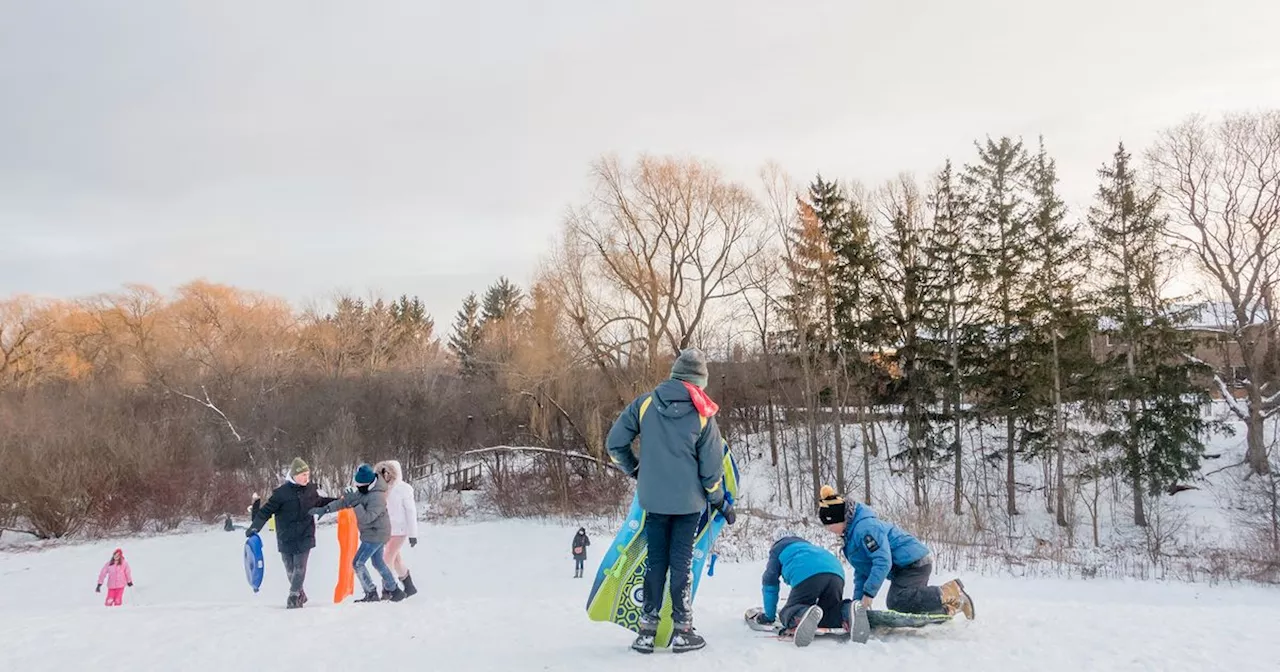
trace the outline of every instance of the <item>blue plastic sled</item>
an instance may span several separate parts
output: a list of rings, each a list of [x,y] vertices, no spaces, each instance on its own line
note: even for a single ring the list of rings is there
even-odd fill
[[[262,539],[255,534],[246,540],[244,547],[243,558],[246,578],[255,593],[259,592],[264,573],[264,565],[262,549]]]

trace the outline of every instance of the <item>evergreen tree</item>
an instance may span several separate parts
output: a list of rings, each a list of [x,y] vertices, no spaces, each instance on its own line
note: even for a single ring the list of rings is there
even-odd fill
[[[988,364],[982,373],[981,385],[985,409],[1006,419],[1006,501],[1009,515],[1017,515],[1015,468],[1018,422],[1028,411],[1028,372],[1018,358],[1019,343],[1026,333],[1025,300],[1032,247],[1026,190],[1031,163],[1021,142],[1005,137],[978,145],[978,162],[967,167],[963,179],[976,239],[974,277],[982,296],[983,327],[986,335],[984,356]]]
[[[924,248],[929,265],[940,277],[944,286],[932,304],[929,323],[939,356],[937,382],[941,391],[942,408],[938,421],[949,425],[951,433],[947,448],[953,459],[953,513],[960,515],[963,511],[963,459],[962,428],[968,414],[961,402],[971,384],[972,372],[980,363],[974,359],[975,347],[983,338],[980,329],[974,329],[976,294],[973,288],[973,269],[974,241],[969,226],[966,201],[959,191],[952,164],[949,159],[936,178],[928,206],[932,212],[932,227]]]
[[[1065,445],[1068,436],[1067,401],[1080,396],[1093,364],[1089,343],[1094,321],[1083,304],[1083,285],[1088,255],[1087,246],[1079,226],[1067,220],[1065,205],[1057,193],[1056,163],[1048,155],[1041,137],[1039,151],[1032,161],[1030,170],[1032,259],[1027,310],[1031,326],[1024,343],[1023,353],[1033,372],[1034,409],[1027,421],[1026,442],[1030,452],[1045,459],[1047,512],[1056,512],[1058,525],[1066,526]]]
[[[523,291],[504,277],[500,277],[495,283],[488,288],[484,296],[483,303],[482,322],[487,323],[498,321],[513,317],[519,314],[523,307],[525,297]]]
[[[820,323],[815,331],[814,347],[827,384],[827,393],[823,395],[830,404],[834,459],[836,474],[836,486],[842,493],[847,491],[844,461],[842,408],[844,404],[845,368],[845,351],[838,335],[836,311],[837,307],[837,283],[848,276],[841,271],[842,259],[833,252],[849,234],[846,229],[850,209],[848,200],[843,191],[836,183],[824,181],[819,174],[810,188],[810,203],[825,244],[819,246],[822,252],[814,261],[819,272],[816,276],[820,307]]]
[[[458,359],[464,376],[473,376],[480,371],[478,356],[482,343],[483,334],[481,310],[480,304],[474,292],[465,299],[454,320],[452,333],[449,339],[449,346]]]
[[[1158,194],[1142,194],[1128,154],[1121,143],[1109,164],[1099,170],[1100,182],[1095,205],[1090,211],[1089,222],[1094,237],[1098,279],[1101,285],[1100,308],[1103,331],[1111,344],[1102,367],[1105,394],[1100,409],[1109,427],[1099,438],[1102,446],[1120,451],[1118,463],[1133,489],[1135,525],[1147,525],[1143,498],[1196,471],[1204,446],[1202,436],[1209,426],[1199,412],[1209,395],[1195,383],[1195,376],[1209,373],[1206,366],[1189,357],[1194,348],[1193,335],[1185,328],[1193,311],[1178,310],[1174,301],[1161,296],[1160,288],[1169,268],[1168,250],[1163,243],[1165,220],[1157,215]]]

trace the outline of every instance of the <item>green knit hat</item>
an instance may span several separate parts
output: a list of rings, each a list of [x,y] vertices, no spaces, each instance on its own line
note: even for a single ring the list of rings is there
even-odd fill
[[[296,476],[310,471],[308,464],[300,457],[295,457],[292,461],[290,467],[290,476]]]

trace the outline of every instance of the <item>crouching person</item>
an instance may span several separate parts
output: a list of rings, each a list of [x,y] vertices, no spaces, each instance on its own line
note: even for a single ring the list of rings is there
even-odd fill
[[[355,487],[344,493],[343,497],[321,508],[312,509],[311,513],[317,517],[350,507],[356,515],[360,543],[352,565],[366,595],[356,602],[375,602],[380,601],[376,586],[366,566],[370,561],[381,577],[384,591],[382,598],[397,602],[404,599],[405,593],[399,586],[395,575],[385,562],[383,550],[391,536],[391,524],[387,506],[387,483],[377,476],[372,466],[363,463],[357,470],[353,480]]]
[[[802,647],[811,644],[818,628],[844,628],[841,606],[844,588],[844,570],[838,558],[828,551],[805,540],[790,530],[782,530],[776,536],[762,580],[763,612],[755,618],[760,625],[778,625],[784,635],[792,635],[796,645]],[[777,612],[779,597],[779,578],[791,587],[789,597],[781,612]]]
[[[932,569],[932,556],[928,548],[912,535],[892,523],[879,519],[869,506],[854,501],[852,508],[829,486],[823,485],[818,518],[829,531],[841,536],[844,556],[854,570],[853,600],[868,610],[886,580],[890,582],[886,599],[888,610],[912,614],[954,614],[963,612],[968,619],[974,619],[974,606],[960,579],[954,579],[941,586],[929,586]]]

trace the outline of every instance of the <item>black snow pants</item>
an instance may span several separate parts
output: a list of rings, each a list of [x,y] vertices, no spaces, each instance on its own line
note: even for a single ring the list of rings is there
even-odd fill
[[[284,564],[286,573],[289,579],[290,589],[290,595],[299,595],[303,593],[303,586],[305,579],[309,554],[309,550],[297,554],[281,553]]]
[[[822,609],[823,615],[818,627],[829,628],[840,628],[844,625],[841,608],[844,588],[844,577],[834,574],[824,573],[812,576],[791,588],[786,605],[779,611],[779,623],[785,628],[792,628],[796,625],[794,621],[810,606],[817,605]]]
[[[932,570],[932,558],[927,556],[921,560],[905,567],[893,566],[888,577],[890,584],[886,600],[888,609],[904,613],[929,614],[938,614],[945,613],[940,588],[928,585]]]
[[[643,611],[646,618],[657,621],[663,602],[663,591],[669,572],[673,622],[679,624],[690,624],[692,619],[690,592],[691,570],[693,544],[698,522],[702,513],[680,515],[647,514],[645,528],[647,547],[647,567],[643,587]]]

